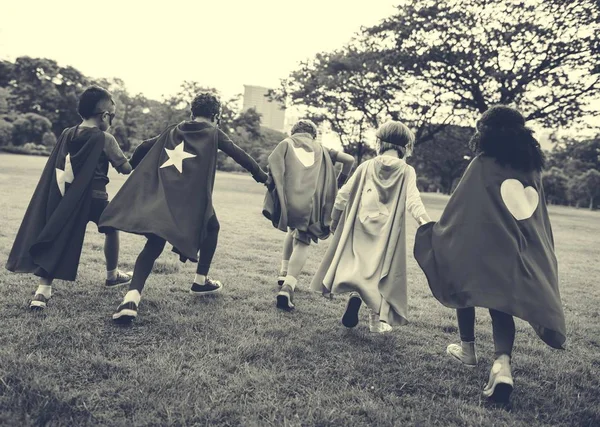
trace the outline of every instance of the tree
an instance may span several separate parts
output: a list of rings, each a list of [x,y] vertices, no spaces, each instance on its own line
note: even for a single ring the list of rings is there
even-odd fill
[[[583,115],[587,104],[600,92],[600,44],[598,38],[600,31],[600,10],[598,4],[591,0],[564,1],[560,0],[500,0],[493,2],[486,0],[453,0],[449,1],[405,0],[398,8],[397,14],[364,31],[362,36],[373,41],[371,46],[377,50],[386,71],[392,75],[409,75],[421,83],[445,91],[448,97],[437,101],[446,106],[465,111],[475,118],[493,104],[516,104],[524,113],[527,120],[537,120],[548,127],[567,124]]]
[[[51,121],[53,130],[56,136],[65,128],[75,125],[80,119],[77,113],[78,98],[88,84],[88,79],[72,67],[61,67],[53,60],[42,58],[18,57],[12,69],[12,79],[9,84],[11,93],[10,102],[16,111],[23,113],[34,113],[44,116]]]
[[[416,147],[413,154],[407,161],[414,166],[418,177],[422,176],[427,177],[429,181],[436,182],[438,187],[444,194],[448,194],[452,191],[455,184],[461,177],[465,170],[473,153],[469,147],[468,143],[474,131],[474,129],[452,125],[432,135],[431,139],[422,143]]]
[[[594,169],[600,172],[600,134],[593,138],[584,140],[568,139],[556,142],[548,158],[548,168],[557,167],[563,170],[568,177],[572,177],[583,173],[590,169]]]
[[[19,116],[12,124],[13,127],[12,134],[13,145],[18,146],[31,142],[38,144],[42,142],[42,138],[45,133],[51,130],[52,124],[46,117],[33,113],[27,113]]]
[[[587,200],[589,208],[592,211],[598,203],[600,196],[600,172],[594,169],[587,170],[588,171],[573,178],[569,190],[573,201],[578,202],[583,199]]]
[[[553,204],[566,204],[568,200],[568,192],[569,178],[564,174],[562,170],[556,167],[553,167],[548,170],[543,172],[542,177],[542,181],[547,204],[548,203]]]
[[[305,105],[316,119],[329,122],[345,147],[361,147],[370,131],[388,118],[404,121],[417,132],[417,145],[428,140],[447,125],[472,123],[490,106],[497,103],[517,105],[527,118],[548,126],[564,125],[588,113],[585,108],[600,91],[600,24],[598,4],[590,0],[563,1],[559,0],[501,0],[494,2],[487,0],[403,0],[394,15],[372,27],[363,29],[347,46],[330,53],[318,53],[314,59],[301,63],[300,67],[282,82],[282,87],[271,94],[274,99],[295,105]]]
[[[258,113],[255,108],[251,108],[247,110],[240,113],[237,117],[232,120],[232,127],[235,129],[241,128],[248,132],[249,136],[254,139],[258,139],[262,136],[261,131],[261,114]]]

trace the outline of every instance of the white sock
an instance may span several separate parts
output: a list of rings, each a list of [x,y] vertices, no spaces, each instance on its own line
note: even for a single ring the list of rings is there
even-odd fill
[[[41,294],[45,296],[46,298],[50,298],[52,295],[52,286],[48,285],[42,285],[40,284],[37,289],[35,293],[36,294]]]
[[[283,286],[287,285],[291,286],[292,290],[295,290],[295,287],[297,283],[297,279],[295,277],[288,275],[285,279],[284,284]]]
[[[141,295],[138,290],[131,290],[129,291],[128,291],[124,298],[123,303],[132,302],[133,302],[137,305],[139,305],[141,299]]]
[[[196,274],[194,279],[194,283],[201,285],[204,285],[206,281],[206,276],[204,275]]]
[[[289,260],[282,260],[281,262],[281,266],[280,273],[284,274],[287,273],[289,262]]]
[[[107,280],[113,280],[117,278],[118,267],[114,269],[109,271],[108,269],[107,272]]]

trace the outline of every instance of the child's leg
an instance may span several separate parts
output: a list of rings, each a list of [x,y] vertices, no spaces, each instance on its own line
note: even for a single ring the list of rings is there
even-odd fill
[[[120,323],[126,323],[131,321],[137,317],[137,311],[141,298],[141,293],[144,289],[145,283],[151,272],[155,262],[162,252],[166,243],[164,239],[154,235],[150,235],[143,249],[137,258],[132,279],[128,291],[113,317],[113,320]]]
[[[460,337],[462,342],[475,342],[475,334],[474,330],[475,326],[475,307],[456,309],[457,315],[458,325]]]
[[[475,366],[477,363],[477,357],[475,349],[475,308],[473,307],[456,309],[459,332],[461,340],[461,344],[450,344],[447,348],[447,353],[464,364],[471,367]]]
[[[196,272],[196,277],[194,282],[200,284],[204,284],[205,280],[210,268],[216,249],[218,242],[218,237],[220,229],[220,224],[215,214],[209,220],[207,224],[207,233],[202,243],[201,243],[199,260]]]
[[[128,295],[133,291],[137,291],[140,295],[144,289],[145,283],[151,272],[155,262],[163,251],[166,241],[158,236],[152,235],[148,239],[143,249],[140,253],[135,263],[134,272],[129,289]]]
[[[294,290],[298,278],[307,260],[309,252],[310,245],[310,241],[307,243],[298,239],[294,238],[293,241],[293,250],[289,262],[287,275],[284,284],[289,284]]]
[[[489,309],[492,321],[496,360],[494,362],[490,373],[488,382],[483,391],[483,395],[499,402],[508,403],[509,399],[514,387],[511,369],[511,357],[515,334],[515,329],[514,320],[512,316],[496,310]]]
[[[214,214],[209,220],[207,224],[207,234],[200,247],[200,255],[195,278],[189,293],[196,295],[205,295],[217,292],[222,289],[222,284],[218,281],[209,279],[207,277],[217,246],[220,227],[217,217]]]
[[[310,246],[310,238],[307,234],[296,231],[294,233],[292,254],[291,254],[288,267],[288,271],[280,291],[277,296],[277,307],[286,310],[290,310],[294,308],[293,300],[293,296],[297,280],[307,260]]]
[[[515,338],[515,324],[512,316],[496,310],[491,309],[489,310],[492,320],[493,334],[496,359],[503,355],[511,356]]]
[[[118,264],[120,242],[119,241],[119,235],[118,231],[114,230],[105,234],[104,254],[105,254],[107,274],[107,279],[112,279],[116,276]]]
[[[283,242],[283,248],[281,265],[279,274],[280,276],[279,280],[283,285],[283,281],[288,272],[289,266],[289,261],[293,251],[294,235],[294,230],[288,230]]]

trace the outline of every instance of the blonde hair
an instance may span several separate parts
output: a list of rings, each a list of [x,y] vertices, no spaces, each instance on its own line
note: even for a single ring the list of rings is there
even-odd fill
[[[392,149],[397,151],[400,158],[407,157],[411,155],[414,147],[415,137],[414,133],[405,125],[403,123],[396,121],[388,121],[379,127],[376,133],[377,141],[377,151],[379,155],[386,151]]]
[[[291,135],[298,133],[307,133],[311,135],[314,140],[317,136],[319,130],[313,121],[306,119],[302,119],[295,123],[290,132]]]

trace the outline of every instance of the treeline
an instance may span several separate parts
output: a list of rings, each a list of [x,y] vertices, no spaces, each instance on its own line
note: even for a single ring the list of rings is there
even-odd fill
[[[97,84],[111,91],[117,105],[117,113],[111,130],[124,152],[132,152],[142,141],[158,134],[167,126],[189,117],[189,103],[198,91],[207,90],[219,93],[216,89],[203,86],[197,82],[189,81],[183,82],[177,94],[166,97],[159,101],[147,98],[142,94],[131,95],[121,79],[92,79],[70,66],[59,66],[56,61],[45,58],[19,57],[14,62],[0,61],[0,150],[32,154],[48,154],[64,128],[76,125],[81,120],[77,113],[78,97],[88,85]],[[221,127],[239,145],[250,153],[265,166],[267,157],[276,144],[284,138],[285,134],[261,126],[260,115],[253,109],[243,112],[237,109],[239,96],[224,101]],[[222,170],[239,170],[238,166],[223,155],[219,155],[218,167]]]

